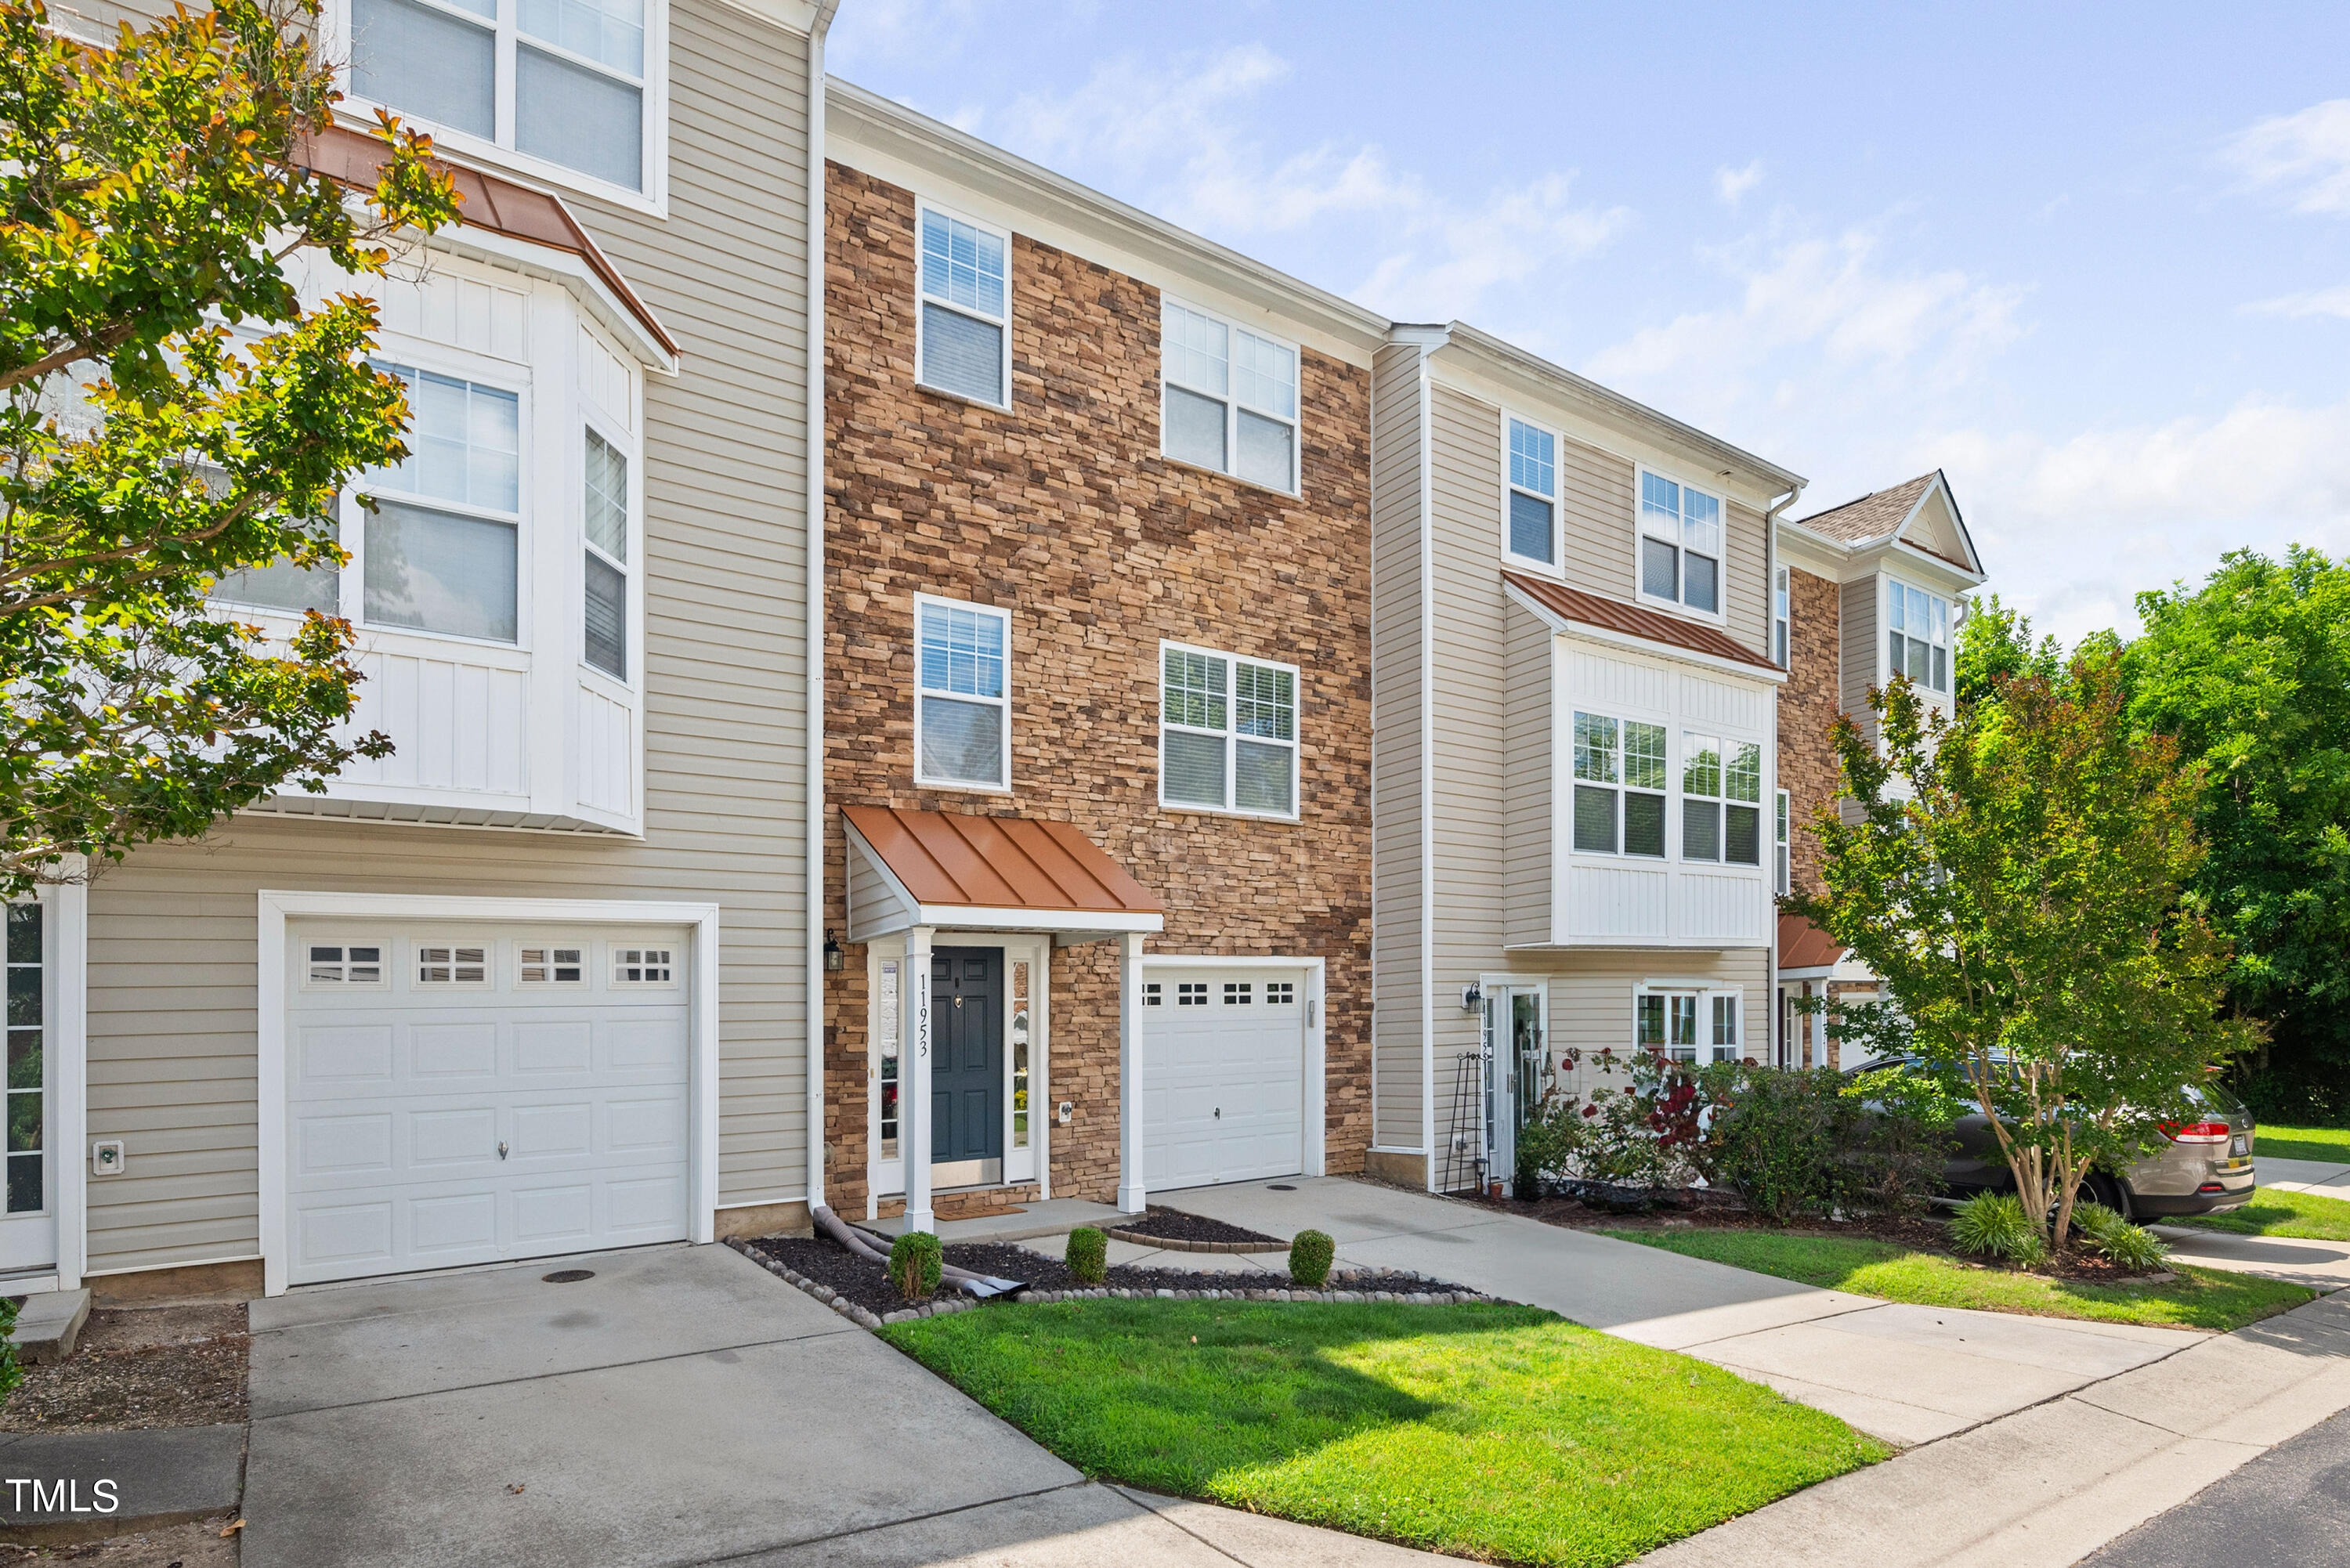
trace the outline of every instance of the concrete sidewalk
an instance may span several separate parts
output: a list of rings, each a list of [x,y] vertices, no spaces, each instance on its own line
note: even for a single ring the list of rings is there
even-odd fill
[[[1152,1195],[1170,1205],[1279,1236],[1315,1227],[1333,1235],[1342,1264],[1412,1270],[1547,1308],[1594,1328],[1707,1360],[1838,1416],[1867,1433],[1904,1446],[1933,1441],[2175,1355],[2210,1337],[2192,1331],[1904,1305],[1816,1288],[1451,1200],[1345,1179],[1292,1180],[1286,1192],[1256,1183]],[[1162,1253],[1147,1261],[1191,1267],[1201,1254]]]

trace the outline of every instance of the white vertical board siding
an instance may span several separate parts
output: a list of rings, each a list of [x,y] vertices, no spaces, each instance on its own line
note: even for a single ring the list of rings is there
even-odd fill
[[[256,892],[263,888],[718,901],[720,912],[720,1204],[789,1201],[803,1195],[806,1121],[804,875],[806,41],[712,0],[671,0],[668,218],[565,194],[575,213],[681,346],[681,374],[646,377],[642,556],[632,581],[645,596],[642,840],[244,818],[201,844],[141,849],[91,889],[89,1136],[128,1140],[128,1171],[89,1183],[90,1267],[95,1272],[251,1256],[257,1251]]]
[[[1420,859],[1422,712],[1419,354],[1409,347],[1388,347],[1376,355],[1373,367],[1372,557],[1374,864],[1374,1143],[1406,1149],[1419,1147],[1423,1131],[1420,956],[1423,880]]]
[[[1506,710],[1501,742],[1503,753],[1505,826],[1503,870],[1505,940],[1511,944],[1544,943],[1554,940],[1553,843],[1557,814],[1554,778],[1556,742],[1555,671],[1562,654],[1547,626],[1521,604],[1506,604]]]

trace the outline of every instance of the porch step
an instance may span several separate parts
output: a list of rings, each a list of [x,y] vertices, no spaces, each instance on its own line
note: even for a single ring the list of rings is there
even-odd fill
[[[1114,1206],[1069,1198],[1026,1203],[1020,1210],[936,1221],[936,1231],[942,1243],[980,1242],[1012,1242],[1064,1234],[1086,1225],[1105,1230],[1137,1217],[1124,1213]],[[866,1228],[894,1238],[905,1230],[903,1216],[864,1223]]]
[[[20,1364],[43,1365],[62,1360],[70,1355],[91,1308],[91,1292],[86,1289],[44,1292],[28,1295],[19,1311],[11,1338]]]

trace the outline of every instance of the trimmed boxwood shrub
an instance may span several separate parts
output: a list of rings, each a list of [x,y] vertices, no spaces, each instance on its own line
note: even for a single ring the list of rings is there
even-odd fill
[[[900,1296],[910,1301],[926,1300],[939,1290],[943,1262],[942,1246],[938,1237],[931,1232],[910,1231],[899,1236],[892,1244],[888,1270],[890,1282]]]
[[[1302,1288],[1319,1289],[1326,1281],[1335,1257],[1335,1241],[1328,1234],[1314,1230],[1306,1230],[1295,1236],[1288,1256],[1288,1269],[1294,1282]]]
[[[1065,1257],[1066,1265],[1080,1282],[1088,1285],[1099,1285],[1105,1278],[1107,1263],[1107,1237],[1101,1230],[1081,1226],[1068,1234]]]

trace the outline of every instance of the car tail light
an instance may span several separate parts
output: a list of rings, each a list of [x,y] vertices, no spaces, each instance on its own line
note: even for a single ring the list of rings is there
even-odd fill
[[[2227,1143],[2232,1133],[2229,1124],[2223,1121],[2202,1121],[2184,1124],[2164,1124],[2160,1129],[2165,1137],[2175,1142],[2183,1143],[2218,1144]]]

